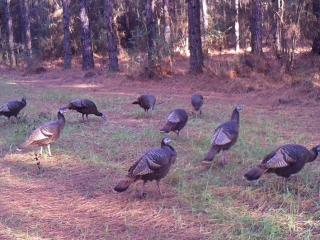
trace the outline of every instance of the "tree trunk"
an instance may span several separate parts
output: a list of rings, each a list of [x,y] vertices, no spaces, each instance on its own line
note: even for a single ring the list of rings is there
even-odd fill
[[[119,71],[118,54],[118,45],[114,22],[113,19],[113,10],[114,4],[113,0],[105,0],[105,16],[106,20],[107,40],[107,46],[109,61],[108,67],[110,71]]]
[[[200,73],[202,72],[203,62],[202,43],[201,38],[201,32],[200,11],[200,0],[188,0],[188,27],[189,35],[188,39],[189,39],[190,61],[190,72],[193,73]]]
[[[263,53],[262,48],[262,4],[260,0],[252,0],[252,6],[251,25],[251,43],[252,53],[255,55],[260,55]]]
[[[64,34],[64,69],[70,69],[71,67],[72,55],[71,46],[70,27],[70,0],[62,0],[63,8],[63,16]]]
[[[83,60],[82,65],[82,69],[85,70],[93,69],[94,67],[93,51],[92,46],[91,32],[89,19],[88,15],[87,0],[80,0],[80,11],[81,31],[81,36],[82,54]]]
[[[235,19],[235,26],[234,24],[235,32],[235,38],[236,44],[235,49],[237,53],[240,51],[240,39],[239,22],[239,0],[235,0],[235,10],[236,14]]]
[[[173,49],[172,30],[172,21],[170,17],[169,7],[170,1],[171,0],[163,0],[164,21],[164,36],[168,51],[169,59],[170,70],[172,70],[172,66],[173,52],[172,47]]]
[[[276,50],[278,54],[280,54],[282,50],[282,24],[284,20],[284,1],[282,0],[277,0],[276,5],[276,9],[277,13],[275,17],[276,17],[276,29],[275,36]]]
[[[148,44],[147,48],[148,52],[148,63],[147,72],[150,79],[154,76],[156,52],[156,25],[154,13],[154,9],[155,5],[154,0],[146,0],[146,24],[147,30]]]
[[[316,17],[318,25],[318,28],[315,30],[317,31],[316,36],[313,41],[312,50],[313,53],[320,54],[320,21],[320,1],[318,0],[313,0],[313,12]]]
[[[23,23],[24,37],[24,41],[26,53],[27,58],[29,61],[32,57],[32,49],[31,34],[30,27],[29,10],[29,6],[27,0],[21,0],[22,13]]]
[[[175,0],[168,0],[168,6],[169,18],[171,23],[170,27],[171,25],[171,35],[172,39],[175,39],[175,37],[177,26],[176,27],[177,23],[177,19],[176,8],[176,4]],[[163,0],[165,1],[167,0]]]
[[[207,0],[202,0],[202,9],[203,23],[205,34],[207,33],[208,28],[209,24],[209,20],[208,7]]]
[[[163,4],[164,18],[164,37],[167,44],[170,44],[171,42],[171,26],[172,24],[170,19],[169,8],[169,0],[163,0]]]
[[[6,24],[8,39],[9,54],[10,64],[11,67],[16,67],[16,61],[14,49],[14,43],[13,32],[12,23],[12,19],[10,11],[10,0],[4,0],[4,12]]]

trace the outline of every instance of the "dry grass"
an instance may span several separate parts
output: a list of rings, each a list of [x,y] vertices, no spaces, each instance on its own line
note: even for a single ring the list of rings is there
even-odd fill
[[[264,176],[259,186],[251,186],[241,178],[243,173],[277,145],[293,142],[311,146],[319,143],[318,112],[314,112],[314,105],[274,105],[266,92],[239,95],[210,92],[211,86],[205,87],[211,80],[203,76],[198,85],[181,85],[181,80],[191,84],[192,79],[186,79],[181,75],[174,79],[166,79],[160,82],[147,82],[133,81],[123,74],[115,75],[102,74],[87,82],[77,70],[63,73],[58,70],[47,72],[36,77],[11,74],[0,76],[0,102],[26,95],[28,104],[17,124],[7,122],[5,118],[0,119],[0,224],[0,239],[7,239],[287,239],[316,239],[320,237],[320,211],[319,190],[320,168],[318,162],[306,166],[297,179],[290,180],[288,193],[281,180],[273,175]],[[148,184],[146,199],[140,200],[137,196],[139,182],[120,195],[111,191],[117,180],[123,176],[130,165],[149,148],[158,145],[162,136],[158,131],[169,111],[174,108],[183,107],[190,111],[190,93],[200,90],[205,96],[204,116],[200,118],[191,117],[180,137],[172,136],[178,155],[177,161],[162,185],[165,196],[160,198],[153,183]],[[82,123],[80,114],[68,113],[66,126],[60,140],[52,146],[53,158],[45,156],[41,161],[44,172],[38,175],[30,153],[17,154],[14,150],[35,126],[55,117],[57,109],[71,99],[79,96],[93,99],[108,116],[110,122],[106,125],[98,118],[92,117],[88,123]],[[219,123],[228,119],[233,107],[236,103],[245,103],[246,107],[241,116],[241,134],[238,142],[228,154],[230,162],[224,169],[215,165],[209,170],[204,170],[199,163],[208,148],[211,132]],[[164,101],[151,116],[144,114],[142,109],[130,104],[137,95],[146,92],[155,93],[159,101]]]

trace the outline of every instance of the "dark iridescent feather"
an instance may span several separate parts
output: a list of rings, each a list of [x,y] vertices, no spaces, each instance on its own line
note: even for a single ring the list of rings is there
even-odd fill
[[[295,144],[288,144],[280,147],[273,151],[265,157],[259,165],[249,170],[244,176],[248,180],[256,180],[261,177],[264,173],[274,173],[280,176],[287,178],[291,175],[299,172],[303,168],[306,163],[314,161],[317,157],[320,150],[320,145],[317,146],[309,150],[303,146]]]
[[[133,104],[137,104],[146,111],[153,110],[156,103],[156,99],[155,96],[151,95],[142,95],[135,101],[131,103]]]
[[[21,110],[27,105],[25,97],[24,99],[23,97],[21,101],[10,101],[0,107],[0,116],[2,115],[7,117],[8,118],[12,117],[10,116],[14,116],[17,118],[18,115]]]
[[[175,161],[177,154],[175,150],[169,143],[168,138],[164,138],[161,144],[161,148],[155,148],[151,149],[147,152],[137,161],[129,168],[127,177],[119,182],[114,189],[114,190],[118,192],[122,192],[126,190],[130,185],[132,183],[138,180],[142,180],[145,182],[154,180],[159,181],[166,176],[169,171],[171,166]]]
[[[177,132],[177,134],[184,128],[188,120],[188,116],[187,112],[183,109],[176,109],[170,113],[167,119],[167,121],[164,127],[159,130],[162,132],[169,133],[170,131]]]

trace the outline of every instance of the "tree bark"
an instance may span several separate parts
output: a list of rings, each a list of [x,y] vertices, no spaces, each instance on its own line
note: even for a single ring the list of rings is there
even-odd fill
[[[175,0],[169,0],[168,2],[168,6],[169,16],[171,23],[171,35],[173,42],[176,37],[176,29],[178,29],[177,26],[177,19],[176,8],[176,4]]]
[[[72,60],[71,41],[70,30],[70,0],[62,0],[63,10],[63,15],[64,35],[64,69],[69,69],[71,68]]]
[[[236,14],[235,19],[235,26],[234,24],[235,32],[235,38],[236,44],[235,49],[237,53],[240,51],[240,38],[239,21],[239,0],[235,0],[235,10]]]
[[[107,40],[107,45],[109,62],[108,67],[110,71],[119,71],[118,54],[118,44],[116,32],[114,23],[113,18],[113,10],[114,4],[113,0],[105,0],[105,16],[106,20]]]
[[[263,53],[262,48],[262,4],[260,0],[252,0],[252,6],[251,25],[251,43],[252,53],[255,55],[260,55]]]
[[[208,7],[207,0],[202,0],[202,8],[203,24],[205,33],[207,33],[208,28],[209,24],[209,20]]]
[[[202,73],[203,61],[202,45],[201,36],[201,31],[200,10],[200,0],[188,0],[188,29],[189,33],[188,33],[190,57],[190,72],[193,73]]]
[[[12,67],[16,67],[16,61],[14,49],[14,39],[13,34],[12,19],[10,9],[10,0],[4,0],[4,12],[6,24],[8,40],[9,53],[10,65]]]
[[[278,54],[281,53],[282,49],[282,24],[284,20],[284,0],[277,0],[276,5],[277,9],[276,20],[276,30],[275,37],[276,49]]]
[[[88,14],[87,0],[80,0],[80,11],[81,31],[81,35],[82,55],[83,60],[82,65],[82,69],[85,70],[93,69],[94,67],[93,51],[92,46],[91,30],[90,25]]]
[[[32,57],[32,49],[31,34],[30,27],[29,10],[29,6],[27,0],[21,0],[22,13],[23,23],[24,37],[24,41],[26,53],[27,58],[29,61]]]
[[[170,0],[163,0],[164,21],[164,37],[167,47],[169,55],[169,61],[170,69],[172,70],[173,49],[172,28],[172,20],[170,16],[170,10],[169,12],[170,6]]]
[[[155,5],[154,0],[146,0],[146,21],[148,44],[147,48],[148,52],[148,63],[147,72],[150,79],[154,76],[155,65],[156,55],[156,24],[155,20],[154,9]]]
[[[318,0],[313,0],[313,12],[316,17],[317,21],[318,28],[316,30],[317,32],[315,37],[313,41],[312,47],[312,51],[313,53],[320,54],[320,21],[320,1]]]
[[[164,20],[164,37],[167,44],[170,44],[172,40],[171,39],[171,28],[172,23],[170,19],[169,8],[169,0],[163,0],[163,4],[164,18],[165,22]]]

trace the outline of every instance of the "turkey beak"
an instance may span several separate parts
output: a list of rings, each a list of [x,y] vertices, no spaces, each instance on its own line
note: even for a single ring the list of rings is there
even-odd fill
[[[245,106],[243,104],[239,104],[241,105],[237,105],[239,106],[237,107],[239,112],[242,112],[243,111]]]
[[[101,114],[103,115],[101,116],[104,121],[107,121],[107,118],[105,114]]]

